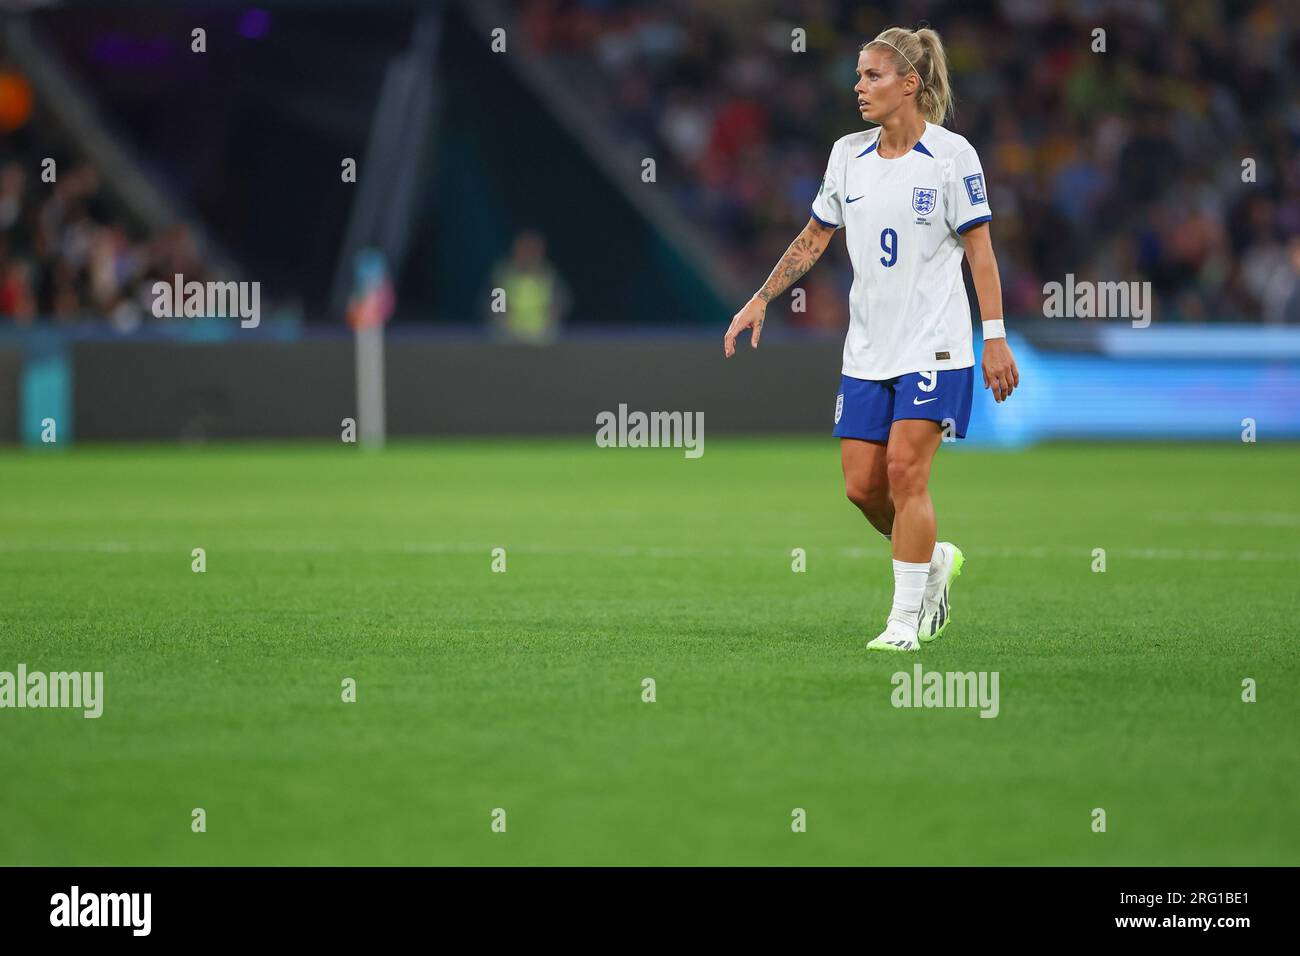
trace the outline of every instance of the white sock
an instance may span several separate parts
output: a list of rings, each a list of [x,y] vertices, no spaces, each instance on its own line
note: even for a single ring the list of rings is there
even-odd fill
[[[895,591],[892,608],[888,619],[890,623],[896,621],[910,628],[916,628],[930,566],[928,563],[912,563],[894,560]]]

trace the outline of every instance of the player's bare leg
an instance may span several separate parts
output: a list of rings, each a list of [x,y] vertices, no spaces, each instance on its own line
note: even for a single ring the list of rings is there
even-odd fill
[[[919,648],[918,625],[935,548],[936,520],[928,486],[932,462],[943,435],[936,422],[924,420],[897,420],[892,425],[886,452],[886,471],[895,513],[892,532],[895,584],[894,599],[885,631],[867,645],[870,650],[909,651]]]
[[[891,537],[895,516],[894,505],[890,495],[887,468],[887,443],[845,438],[841,442],[842,466],[847,497],[859,508],[870,523],[886,538]]]
[[[893,423],[887,448],[886,468],[895,510],[892,541],[894,559],[903,562],[928,564],[931,559],[936,539],[936,518],[928,487],[933,458],[940,445],[942,434],[938,423],[926,420],[898,420]]]

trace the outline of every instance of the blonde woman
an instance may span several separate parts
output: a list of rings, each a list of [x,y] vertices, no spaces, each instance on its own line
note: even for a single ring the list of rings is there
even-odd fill
[[[968,140],[940,125],[951,112],[951,94],[944,45],[935,30],[893,27],[860,47],[854,89],[861,118],[875,127],[844,136],[835,143],[809,221],[758,292],[734,317],[724,339],[724,355],[732,357],[739,332],[751,328],[751,347],[758,347],[767,304],[810,270],[838,230],[843,228],[854,273],[840,389],[836,399],[833,434],[840,439],[846,494],[880,533],[891,540],[895,586],[893,602],[884,630],[866,646],[871,650],[912,651],[942,635],[949,622],[949,590],[965,559],[955,544],[936,541],[936,518],[928,487],[932,463],[946,429],[964,439],[972,402],[974,361],[970,308],[960,268],[963,254],[969,263],[983,321],[983,381],[1000,403],[1019,385],[1018,371],[1005,337],[999,276],[990,236],[991,213],[980,160]]]

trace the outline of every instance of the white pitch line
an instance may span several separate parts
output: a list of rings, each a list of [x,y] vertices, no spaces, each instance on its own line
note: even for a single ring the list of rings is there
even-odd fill
[[[1152,522],[1187,525],[1203,525],[1207,524],[1249,527],[1300,527],[1300,513],[1286,512],[1155,512],[1149,516]]]
[[[206,545],[208,552],[304,554],[488,554],[497,547],[524,554],[547,556],[578,556],[667,559],[672,558],[789,558],[789,548],[700,548],[665,546],[559,546],[513,543],[505,539],[485,543],[430,541],[391,545],[353,545],[336,542],[306,542],[288,543],[257,541]],[[1108,558],[1143,561],[1300,562],[1300,552],[1276,552],[1256,550],[1157,548],[1106,548]],[[156,554],[182,552],[188,557],[191,548],[202,543],[129,542],[125,541],[0,543],[0,553],[61,553]],[[966,546],[963,550],[972,558],[1017,559],[1071,559],[1091,561],[1093,547],[1031,546],[998,546],[983,548]],[[889,557],[886,547],[821,547],[791,542],[790,547],[802,547],[811,554],[827,553],[852,559]]]

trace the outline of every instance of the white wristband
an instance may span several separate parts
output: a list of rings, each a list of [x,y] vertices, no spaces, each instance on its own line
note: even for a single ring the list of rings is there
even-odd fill
[[[1006,334],[1003,320],[987,320],[982,322],[983,330],[983,338],[986,342],[991,339],[1005,338]]]

